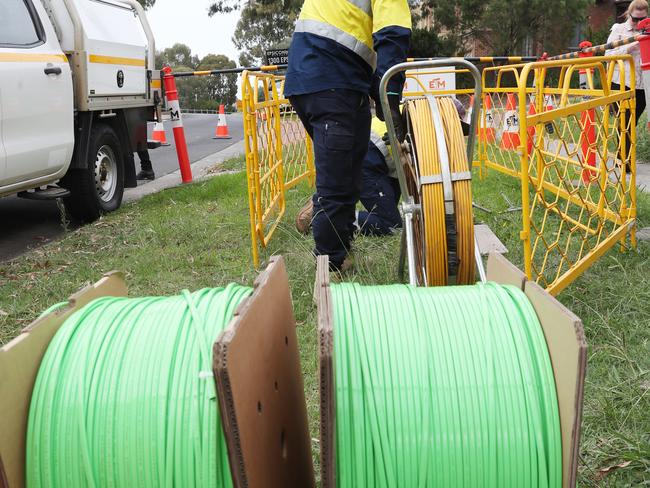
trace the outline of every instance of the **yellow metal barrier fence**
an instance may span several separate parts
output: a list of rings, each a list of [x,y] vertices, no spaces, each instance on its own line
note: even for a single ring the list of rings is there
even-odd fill
[[[616,90],[610,88],[614,66],[624,73],[624,66],[631,67],[629,85],[635,86],[633,62],[631,56],[613,56],[542,62],[487,68],[483,72],[483,107],[479,127],[479,162],[482,174],[488,167],[521,180],[522,225],[521,238],[523,242],[526,274],[553,294],[559,293],[609,249],[619,243],[624,246],[629,232],[631,245],[635,246],[636,198],[636,134],[634,101],[635,91],[625,87],[625,79]]]
[[[315,174],[312,143],[287,99],[283,95],[284,77],[270,73],[246,72],[242,73],[242,109],[244,116],[244,134],[250,218],[251,238],[253,260],[256,267],[260,266],[259,247],[266,248],[285,212],[286,207],[285,196],[287,190],[304,180],[313,185],[315,181]]]
[[[517,178],[521,186],[522,225],[519,237],[523,242],[525,274],[554,294],[559,293],[616,243],[626,246],[628,232],[631,246],[635,246],[636,200],[636,134],[634,101],[635,91],[625,88],[625,79],[616,90],[610,88],[615,65],[623,73],[633,62],[631,56],[613,56],[485,67],[483,71],[483,100],[478,131],[478,156],[475,162],[483,176],[489,168]],[[243,105],[252,243],[254,263],[259,266],[258,246],[266,247],[285,211],[285,190],[303,180],[315,181],[313,149],[301,123],[282,93],[283,78],[277,75],[245,72],[243,76]],[[439,74],[454,73],[457,83],[466,73],[462,70],[408,72],[404,98],[427,95],[454,95],[468,111],[472,109],[471,89],[448,87],[434,81]],[[635,86],[634,69],[629,69],[632,77],[628,84]]]

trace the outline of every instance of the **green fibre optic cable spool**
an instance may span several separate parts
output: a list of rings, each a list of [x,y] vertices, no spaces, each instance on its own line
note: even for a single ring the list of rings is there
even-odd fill
[[[232,487],[226,447],[219,417],[215,385],[212,375],[212,345],[219,334],[227,326],[239,304],[253,291],[249,288],[230,284],[227,288],[207,289],[171,297],[125,298],[106,297],[95,300],[68,318],[54,337],[43,359],[34,388],[28,421],[26,471],[27,487],[79,488],[92,487]]]
[[[336,479],[339,488],[384,487],[405,487],[560,488],[562,483],[562,463],[560,421],[553,373],[544,335],[534,310],[522,291],[514,287],[489,283],[472,286],[419,288],[402,285],[364,287],[354,284],[331,284],[333,305],[336,418]]]

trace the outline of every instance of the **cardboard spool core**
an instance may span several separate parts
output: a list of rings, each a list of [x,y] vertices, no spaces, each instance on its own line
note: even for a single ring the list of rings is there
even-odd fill
[[[232,474],[234,487],[314,487],[315,483],[311,454],[311,444],[295,323],[287,274],[282,257],[272,257],[267,268],[255,282],[253,294],[240,305],[231,323],[214,344],[213,365]]]
[[[528,281],[525,275],[500,254],[491,253],[488,260],[487,275],[489,281],[516,286],[524,291],[534,308],[540,321],[546,340],[554,374],[559,406],[562,446],[562,487],[574,488],[576,484],[586,362],[586,343],[581,320],[534,282]],[[320,344],[320,370],[321,414],[320,436],[321,442],[321,479],[323,488],[334,488],[336,484],[336,466],[335,437],[336,427],[333,336],[335,327],[333,319],[328,262],[327,256],[319,256],[318,261],[314,296],[318,304],[318,329]]]
[[[254,293],[241,303],[232,321],[213,345],[213,367],[234,487],[290,486],[311,487],[315,486],[303,383],[300,367],[298,346],[288,281],[283,259],[276,256],[254,283]],[[27,327],[19,336],[0,349],[0,482],[2,488],[19,488],[25,486],[25,460],[27,423],[32,392],[40,364],[51,339],[70,315],[94,299],[104,296],[127,296],[127,288],[120,273],[114,272],[106,275],[94,285],[85,288],[71,297],[68,306],[40,318]]]

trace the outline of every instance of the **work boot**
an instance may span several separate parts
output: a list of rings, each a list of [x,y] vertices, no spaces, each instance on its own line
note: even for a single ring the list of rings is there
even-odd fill
[[[345,275],[353,271],[355,263],[354,258],[351,254],[347,254],[344,260],[340,266],[335,266],[331,261],[329,265],[330,269],[330,272],[336,273],[340,276]]]
[[[153,170],[141,169],[137,176],[136,175],[137,180],[154,180],[155,178],[155,174]]]
[[[308,202],[301,208],[296,217],[295,224],[296,228],[300,233],[305,235],[309,234],[312,223],[313,215],[313,202],[311,197]]]
[[[340,268],[340,273],[342,274],[346,274],[353,271],[355,263],[352,255],[348,254],[345,258]]]

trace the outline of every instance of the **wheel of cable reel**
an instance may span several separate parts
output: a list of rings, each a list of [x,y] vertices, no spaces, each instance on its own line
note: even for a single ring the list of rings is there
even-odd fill
[[[450,97],[429,97],[408,100],[404,106],[408,132],[407,141],[408,152],[403,163],[407,182],[407,186],[416,204],[420,204],[422,210],[413,217],[413,233],[418,282],[430,286],[441,286],[453,283],[460,284],[470,284],[475,282],[474,233],[471,190],[471,177],[461,125],[454,103]]]
[[[413,149],[414,146],[411,133],[408,117],[406,121],[407,132],[404,144],[406,150],[399,153],[403,156],[401,163],[406,180],[408,191],[412,198],[414,204],[419,205],[421,200],[417,159],[417,155]],[[423,241],[423,228],[421,219],[414,217],[412,229],[416,245],[414,250],[416,257],[416,261],[417,265],[415,271],[418,283],[426,283],[425,269],[420,265],[424,262],[425,251],[422,245]]]

